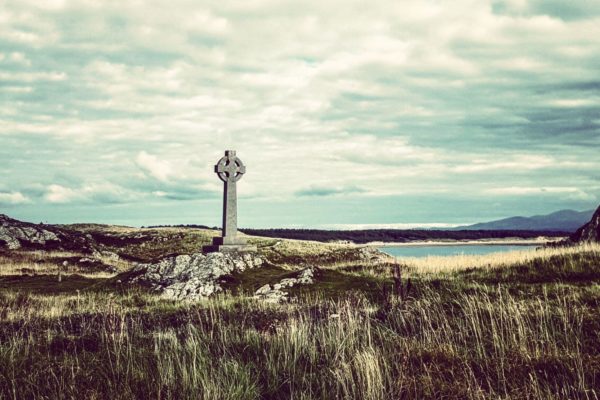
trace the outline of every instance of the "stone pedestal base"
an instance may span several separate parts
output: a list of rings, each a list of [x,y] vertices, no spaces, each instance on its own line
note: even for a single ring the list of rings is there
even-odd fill
[[[203,253],[218,252],[250,252],[257,251],[257,247],[254,245],[248,245],[244,239],[236,237],[235,238],[227,237],[214,237],[212,245],[203,246]]]
[[[257,251],[257,247],[255,245],[241,244],[231,244],[227,245],[213,245],[203,246],[203,253],[220,252],[253,252]]]

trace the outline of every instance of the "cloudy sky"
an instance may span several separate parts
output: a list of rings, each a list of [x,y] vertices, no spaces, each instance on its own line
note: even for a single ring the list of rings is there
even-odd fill
[[[600,2],[596,0],[496,0],[410,1],[296,0],[220,1],[3,0],[0,9],[0,213],[35,222],[108,222],[135,225],[173,223],[220,224],[222,185],[211,169],[226,148],[236,149],[249,170],[239,184],[241,227],[458,224],[516,215],[534,215],[566,208],[581,210],[595,208],[600,201]]]

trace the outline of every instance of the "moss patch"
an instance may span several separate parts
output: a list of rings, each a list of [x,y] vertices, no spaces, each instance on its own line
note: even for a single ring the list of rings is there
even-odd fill
[[[358,292],[364,294],[367,298],[375,300],[383,297],[385,290],[391,288],[391,281],[369,277],[359,276],[346,274],[333,270],[324,269],[316,271],[315,278],[315,283],[308,285],[298,285],[287,290],[291,296],[300,296],[312,294],[317,294],[329,299],[336,299],[341,298],[349,294]]]
[[[248,269],[243,272],[238,272],[226,277],[220,282],[223,288],[235,294],[253,294],[257,289],[266,284],[273,284],[277,283],[282,279],[295,276],[298,271],[291,271],[275,265],[274,264],[266,263],[267,264],[259,268]]]

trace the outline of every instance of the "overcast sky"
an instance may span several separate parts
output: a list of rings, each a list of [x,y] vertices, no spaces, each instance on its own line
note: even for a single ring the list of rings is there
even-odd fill
[[[401,226],[468,223],[515,215],[535,215],[566,208],[581,210],[595,208],[600,201],[600,0],[546,0],[360,1],[342,0],[246,1],[4,0],[0,4],[0,213],[35,222],[106,222],[139,225],[166,223],[220,224],[222,185],[211,168],[227,148],[236,149],[248,170],[239,184],[241,226],[264,227],[383,224]]]

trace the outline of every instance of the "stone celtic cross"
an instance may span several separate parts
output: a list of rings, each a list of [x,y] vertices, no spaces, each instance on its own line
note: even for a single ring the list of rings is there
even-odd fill
[[[237,233],[237,183],[242,177],[245,172],[245,167],[242,161],[236,155],[236,151],[230,150],[225,152],[225,156],[215,165],[215,171],[224,183],[223,216],[223,244],[230,244],[226,242],[235,240]]]
[[[237,235],[237,183],[246,172],[246,168],[243,163],[236,155],[236,151],[232,150],[227,150],[224,155],[217,163],[214,168],[215,172],[224,183],[222,236],[213,239],[213,246],[205,246],[205,251],[245,251],[256,250],[256,247],[247,245],[245,240]]]

